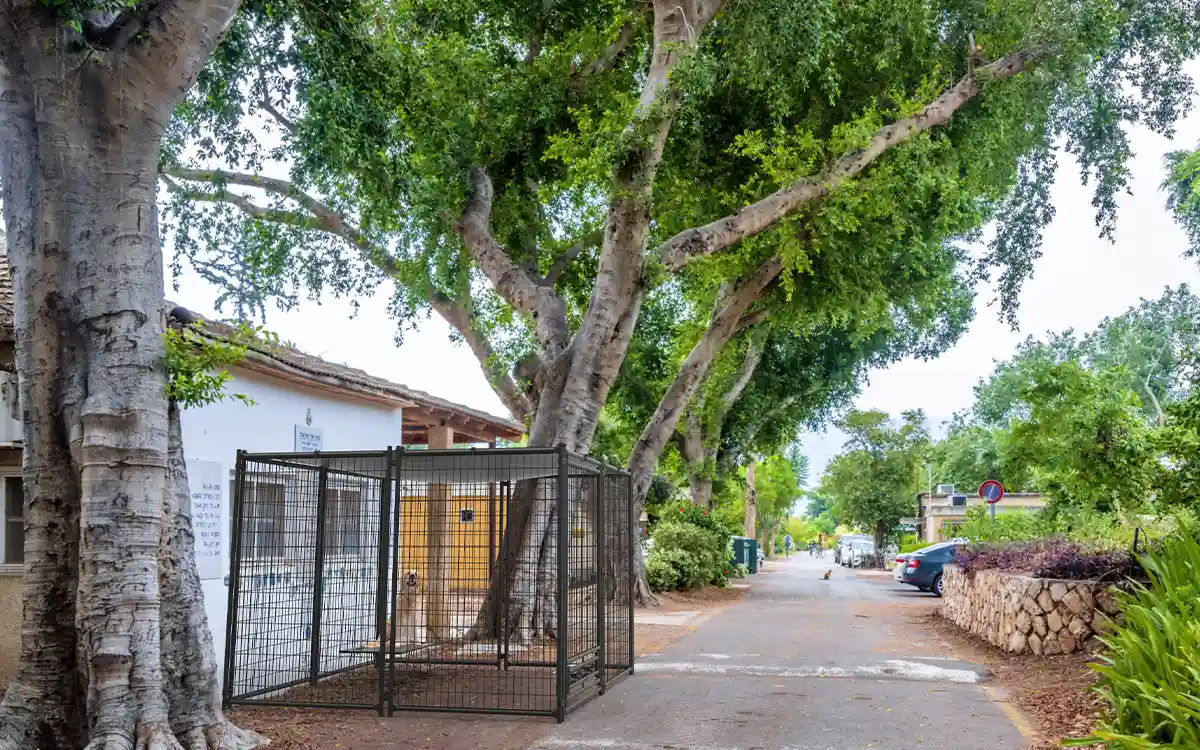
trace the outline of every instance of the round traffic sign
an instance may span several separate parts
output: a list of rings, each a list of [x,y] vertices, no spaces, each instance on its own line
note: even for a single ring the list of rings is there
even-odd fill
[[[980,486],[978,492],[980,497],[990,504],[994,504],[1000,501],[1004,494],[1004,489],[1000,482],[993,480],[986,480]]]

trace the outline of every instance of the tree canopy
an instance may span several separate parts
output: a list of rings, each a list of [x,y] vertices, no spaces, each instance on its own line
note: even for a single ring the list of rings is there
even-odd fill
[[[878,411],[852,411],[839,422],[839,427],[849,435],[843,451],[829,463],[817,491],[823,496],[832,499],[840,520],[872,531],[879,547],[888,535],[894,532],[902,518],[914,515],[921,470],[930,439],[924,424],[924,414],[919,411],[905,412],[900,426],[894,426],[888,414]]]
[[[953,0],[924,5],[895,0],[817,4],[688,2],[675,7],[616,1],[580,7],[515,3],[304,2],[252,1],[180,112],[165,157],[177,259],[228,290],[223,301],[245,317],[327,291],[354,298],[392,280],[396,319],[408,326],[431,310],[443,315],[478,356],[508,407],[520,415],[532,406],[510,371],[527,354],[552,355],[578,332],[615,238],[602,238],[624,180],[642,180],[646,271],[639,286],[651,290],[670,277],[708,289],[749,275],[778,252],[787,296],[811,313],[834,322],[877,312],[888,258],[872,248],[902,246],[913,272],[935,262],[947,237],[970,236],[991,217],[1001,228],[980,269],[1000,267],[1004,300],[1010,305],[1038,250],[1039,229],[1053,214],[1046,189],[1053,172],[1052,144],[1064,137],[1094,183],[1101,231],[1109,232],[1129,150],[1122,123],[1140,121],[1167,133],[1191,89],[1179,63],[1193,52],[1192,16],[1176,3],[1120,0],[979,3]],[[486,218],[470,210],[482,192],[488,194]],[[669,32],[679,34],[687,54],[670,50]],[[275,138],[254,137],[264,122]]]
[[[1200,302],[1185,285],[1103,321],[1095,330],[1079,337],[1073,330],[1049,336],[1045,341],[1027,340],[1010,359],[997,364],[994,374],[975,388],[976,401],[971,411],[957,416],[946,437],[932,447],[931,461],[937,482],[973,488],[985,479],[998,479],[1011,491],[1043,491],[1057,504],[1100,511],[1139,509],[1156,496],[1168,505],[1186,501],[1192,439],[1199,425],[1192,412],[1194,374],[1190,366],[1197,344],[1196,324]]]

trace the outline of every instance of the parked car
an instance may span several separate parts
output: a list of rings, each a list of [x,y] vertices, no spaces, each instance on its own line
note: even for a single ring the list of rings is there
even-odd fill
[[[943,567],[953,561],[958,544],[955,540],[926,547],[911,554],[905,564],[901,581],[922,591],[929,591],[939,598],[943,594]]]
[[[893,577],[898,582],[903,582],[903,576],[905,567],[912,553],[896,553],[894,561],[894,566]]]
[[[844,557],[848,559],[848,567],[854,568],[871,567],[873,564],[876,548],[873,540],[853,540],[844,553]]]
[[[852,542],[856,540],[872,540],[871,536],[859,534],[845,534],[838,539],[834,549],[834,562],[844,566],[848,565],[848,561],[843,554]]]

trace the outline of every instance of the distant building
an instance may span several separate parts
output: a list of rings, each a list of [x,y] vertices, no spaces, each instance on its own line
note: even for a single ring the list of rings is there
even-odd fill
[[[943,541],[954,536],[953,528],[967,520],[967,512],[969,508],[987,505],[974,488],[967,492],[957,491],[952,487],[940,486],[937,492],[918,494],[918,514],[916,518],[902,519],[902,523],[913,526],[920,541],[927,542]],[[1006,493],[996,507],[997,515],[1018,512],[1038,511],[1046,506],[1048,499],[1040,493]]]

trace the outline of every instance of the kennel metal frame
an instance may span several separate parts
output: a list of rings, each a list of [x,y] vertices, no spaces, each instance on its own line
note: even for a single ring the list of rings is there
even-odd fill
[[[563,722],[570,711],[634,672],[634,594],[636,577],[632,479],[627,472],[559,448],[487,448],[416,450],[390,447],[381,451],[294,453],[238,453],[232,495],[230,568],[222,704],[371,709],[386,717],[400,710],[546,716]],[[401,528],[406,504],[425,504],[427,541],[436,517],[442,535],[455,500],[452,487],[487,485],[487,558],[483,608],[496,587],[493,621],[494,657],[471,656],[472,639],[433,639],[429,645],[399,644],[402,622],[388,623],[400,593],[401,561],[415,535]],[[547,525],[546,539],[552,538],[554,629],[553,658],[523,657],[513,642],[509,619],[512,606],[536,607],[545,602],[544,587],[535,588],[534,601],[521,601],[506,578],[524,547],[519,535],[537,521]],[[335,549],[345,558],[348,527],[353,527],[350,560],[331,583],[330,532],[335,534]],[[444,579],[426,614],[452,615]],[[375,633],[376,648],[345,647],[369,629]],[[253,556],[263,554],[264,536],[277,544],[260,563]],[[409,679],[426,686],[425,694],[406,686]],[[528,514],[509,534],[515,512]],[[454,548],[443,541],[438,554],[452,556]],[[413,488],[423,486],[428,494],[413,500]],[[269,504],[258,493],[265,486],[272,490]],[[428,570],[434,553],[426,546],[424,560]],[[356,517],[342,507],[353,497]],[[576,517],[587,522],[576,539]],[[443,579],[447,557],[439,559]],[[430,623],[420,626],[429,638]]]

